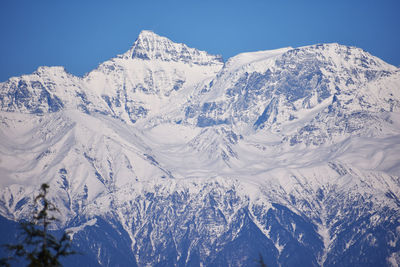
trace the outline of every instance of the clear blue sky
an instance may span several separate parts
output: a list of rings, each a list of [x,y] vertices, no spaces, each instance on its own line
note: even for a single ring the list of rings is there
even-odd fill
[[[242,52],[272,49],[289,46],[294,47],[319,43],[333,42],[360,47],[394,65],[400,66],[400,0],[231,0],[227,1],[217,0],[29,0],[0,0],[0,81],[4,81],[9,77],[32,72],[42,65],[62,65],[70,72],[77,75],[82,75],[94,68],[100,63],[129,49],[141,30],[148,29],[178,42],[216,54],[220,54],[226,59]]]

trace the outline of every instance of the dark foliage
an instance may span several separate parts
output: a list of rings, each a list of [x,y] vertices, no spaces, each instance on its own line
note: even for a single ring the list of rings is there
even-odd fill
[[[46,198],[49,187],[47,184],[42,184],[39,195],[35,199],[35,205],[37,208],[40,204],[41,209],[33,215],[32,221],[28,222],[21,222],[20,224],[22,232],[21,237],[21,243],[14,245],[5,245],[6,249],[10,251],[11,256],[0,260],[0,265],[6,266],[10,266],[10,262],[14,260],[26,261],[28,265],[34,267],[61,266],[59,261],[60,257],[68,256],[76,253],[71,250],[71,245],[69,235],[65,232],[60,239],[57,238],[48,232],[48,226],[58,220],[51,214],[58,212],[56,207]]]
[[[257,262],[259,265],[259,266],[263,267],[267,267],[267,265],[265,263],[261,254],[259,254],[259,258]]]

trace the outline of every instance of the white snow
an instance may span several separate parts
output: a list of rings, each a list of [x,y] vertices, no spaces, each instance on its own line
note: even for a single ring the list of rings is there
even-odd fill
[[[98,219],[94,218],[89,220],[88,221],[81,225],[80,226],[67,228],[66,231],[69,235],[71,239],[72,240],[75,234],[79,232],[80,231],[82,231],[85,227],[90,226],[94,226],[96,224],[97,220]]]
[[[291,48],[240,54],[230,59],[224,65],[214,56],[191,49],[149,32],[143,32],[134,46],[125,54],[105,62],[82,78],[71,76],[62,67],[40,68],[34,74],[12,79],[1,85],[4,91],[16,86],[24,78],[35,101],[41,94],[29,84],[38,80],[63,101],[63,110],[54,113],[30,114],[28,106],[11,104],[12,110],[0,111],[0,177],[1,215],[14,219],[21,218],[28,213],[28,208],[17,209],[17,203],[26,197],[32,196],[40,183],[47,182],[56,189],[52,197],[59,200],[66,214],[65,223],[78,213],[89,218],[106,214],[113,209],[125,227],[129,228],[134,218],[131,213],[145,214],[147,203],[142,198],[136,211],[132,203],[150,191],[161,195],[182,192],[198,196],[209,193],[208,188],[218,188],[221,195],[229,189],[235,190],[245,206],[261,205],[266,211],[272,207],[271,203],[280,203],[290,207],[295,213],[323,217],[317,229],[325,247],[319,262],[322,267],[332,243],[331,227],[326,221],[328,210],[316,196],[319,189],[334,189],[348,196],[371,196],[377,209],[384,206],[399,208],[384,195],[389,191],[400,196],[400,141],[400,75],[398,69],[354,48],[349,48],[349,60],[344,59],[345,48],[336,44],[325,45],[323,49],[312,46],[300,48],[300,52],[322,49],[315,57],[324,57],[333,64],[339,83],[335,81],[327,69],[320,70],[330,82],[331,96],[319,102],[317,92],[310,99],[306,107],[304,98],[291,102],[283,96],[277,97],[278,109],[274,114],[276,121],[256,130],[253,125],[271,99],[261,98],[254,104],[236,112],[227,101],[226,90],[233,87],[247,73],[264,73],[268,70],[277,71],[276,61]],[[205,102],[219,102],[227,105],[214,113],[222,118],[243,115],[231,124],[200,128],[196,126],[196,118],[185,118],[186,108],[192,104],[199,110]],[[344,85],[350,70],[363,68],[356,62],[361,55],[377,61],[372,69],[386,71],[391,74],[371,81],[361,76],[355,85]],[[332,115],[326,110],[333,105],[334,84],[341,87],[340,101],[344,107]],[[186,49],[197,63],[176,60],[172,52],[157,56],[157,50],[166,50],[180,53]],[[326,138],[318,144],[301,143],[291,146],[289,140],[297,135],[310,134],[303,139]],[[151,60],[131,57],[138,44],[149,48]],[[140,106],[147,110],[147,114],[133,122],[127,109]],[[339,124],[341,118],[352,116],[354,112],[366,112],[370,117]],[[79,226],[70,228],[72,235],[97,222],[95,218]],[[224,228],[217,225],[208,229],[214,237],[223,234]],[[237,205],[224,215],[229,219],[244,206]],[[361,128],[354,132],[341,131],[352,122]],[[300,202],[292,203],[289,196],[310,202],[311,207],[302,206]],[[393,254],[388,260],[395,267],[398,262],[398,255]],[[259,222],[255,223],[267,237],[270,232]],[[302,128],[314,122],[315,130],[308,132]],[[278,241],[274,244],[280,253],[285,246]],[[88,108],[90,114],[83,113],[82,105]],[[371,223],[379,223],[380,218],[373,217]],[[78,210],[70,210],[73,203]],[[217,207],[224,213],[224,207]],[[290,121],[289,115],[296,116]]]
[[[398,252],[393,252],[395,253],[392,253],[390,257],[387,260],[391,267],[398,267],[399,265],[400,260],[400,256]]]

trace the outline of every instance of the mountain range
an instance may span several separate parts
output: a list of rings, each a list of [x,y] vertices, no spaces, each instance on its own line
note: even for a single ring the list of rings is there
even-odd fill
[[[50,184],[50,197],[62,214],[53,231],[70,231],[75,248],[83,254],[67,258],[64,265],[109,266],[256,266],[260,254],[268,266],[400,266],[400,69],[389,64],[361,49],[333,43],[238,54],[224,62],[221,57],[177,43],[149,31],[142,31],[133,45],[127,52],[103,63],[83,77],[74,76],[61,67],[39,67],[34,73],[11,78],[0,84],[0,211],[1,244],[15,240],[17,221],[31,219],[34,198],[42,182]]]

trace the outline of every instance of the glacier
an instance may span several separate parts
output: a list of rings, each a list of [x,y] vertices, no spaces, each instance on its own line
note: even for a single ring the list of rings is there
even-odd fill
[[[50,197],[62,214],[53,231],[72,230],[73,244],[83,254],[67,258],[64,265],[111,266],[256,266],[260,254],[268,266],[399,266],[400,259],[400,70],[363,50],[334,43],[245,53],[233,57],[224,62],[221,57],[180,44],[149,31],[142,31],[132,47],[125,53],[100,64],[96,69],[81,77],[74,76],[61,67],[40,67],[32,74],[14,77],[0,84],[0,207],[1,243],[12,242],[17,234],[16,222],[32,217],[32,202],[42,182],[50,185]]]

